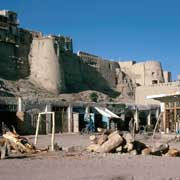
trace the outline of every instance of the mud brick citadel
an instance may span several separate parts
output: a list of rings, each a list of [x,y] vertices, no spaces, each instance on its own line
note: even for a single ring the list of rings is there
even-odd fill
[[[63,131],[73,132],[73,113],[77,113],[81,114],[81,110],[87,106],[91,107],[99,105],[108,107],[124,118],[128,118],[128,112],[131,111],[134,117],[134,107],[138,106],[143,108],[155,114],[160,102],[153,100],[147,100],[145,96],[161,93],[172,93],[178,90],[180,85],[179,81],[171,82],[171,73],[163,70],[160,62],[153,60],[138,63],[132,60],[128,61],[111,61],[89,53],[80,51],[76,53],[73,50],[73,42],[71,37],[52,35],[43,35],[43,33],[26,29],[20,27],[16,12],[1,10],[0,13],[0,105],[1,121],[6,121],[5,124],[13,124],[23,132],[33,133],[35,128],[35,122],[37,118],[37,114],[45,109],[56,112],[56,117],[61,120],[56,122],[57,126],[56,132]],[[49,132],[47,120],[46,123],[41,127],[41,131],[45,133]],[[17,112],[22,112],[22,117],[23,121],[17,121]],[[93,92],[97,96],[95,102],[92,97]],[[124,115],[120,113],[123,109]]]

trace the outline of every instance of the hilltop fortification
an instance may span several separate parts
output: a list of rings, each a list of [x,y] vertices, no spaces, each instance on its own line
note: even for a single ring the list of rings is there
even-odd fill
[[[79,93],[85,91],[96,91],[104,94],[108,96],[113,100],[117,99],[119,101],[124,98],[133,102],[135,98],[135,90],[136,86],[140,86],[163,83],[168,81],[168,73],[163,73],[163,71],[160,63],[156,61],[149,61],[141,63],[137,63],[134,61],[120,62],[107,60],[95,55],[80,51],[77,54],[73,52],[73,47],[72,38],[65,36],[60,36],[50,35],[46,36],[39,32],[24,29],[19,27],[19,22],[17,18],[17,14],[14,12],[3,10],[0,13],[0,75],[2,87],[0,92],[2,96],[7,91],[16,96],[24,94],[27,96],[33,92],[40,97],[44,93],[48,96],[58,96],[63,93],[68,94]]]

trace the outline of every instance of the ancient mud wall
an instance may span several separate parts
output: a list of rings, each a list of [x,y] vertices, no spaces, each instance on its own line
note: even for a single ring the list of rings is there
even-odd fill
[[[79,55],[85,64],[92,67],[101,74],[103,78],[107,80],[107,81],[111,87],[116,88],[117,82],[117,70],[121,71],[119,66],[116,62],[105,60],[97,56],[92,55],[85,53],[79,53]]]
[[[164,81],[165,83],[172,82],[172,77],[171,72],[167,71],[163,71]]]
[[[18,64],[17,62],[17,67],[19,74],[19,78],[25,78],[29,76],[30,74],[29,57],[30,49],[33,37],[32,38],[32,34],[28,31],[23,29],[20,29],[19,32],[20,33],[19,40],[19,44],[17,50],[17,55],[18,59],[17,60]]]
[[[101,72],[97,70],[98,69],[93,66],[89,65],[88,62],[83,61],[82,59],[75,54],[67,53],[62,51],[61,56],[62,62],[62,66],[64,73],[64,79],[66,90],[66,92],[78,92],[86,90],[94,90],[102,92],[112,96],[118,93],[114,91],[112,85],[113,83],[109,80],[105,78]],[[106,66],[109,70],[109,64],[104,66],[99,61],[99,68],[101,69]],[[107,69],[104,69],[104,73],[105,71]],[[113,76],[113,74],[110,75]]]
[[[122,71],[126,74],[132,79],[133,79],[132,68],[132,66],[137,62],[133,61],[124,61],[120,62],[120,60],[118,63],[121,68]]]
[[[129,75],[129,76],[133,81],[139,85],[150,85],[154,83],[154,84],[163,83],[164,81],[163,73],[162,68],[160,62],[156,61],[150,61],[139,63],[137,63],[133,61],[129,61],[127,62],[119,62],[119,64],[124,72]]]
[[[144,83],[145,85],[154,84],[152,83],[156,84],[156,80],[158,85],[158,83],[163,83],[164,81],[163,73],[161,63],[157,61],[148,61],[144,63],[145,65],[145,83]],[[138,68],[137,70],[135,66],[134,67],[134,71],[136,70],[137,72]]]
[[[61,69],[62,69],[59,62],[60,62],[59,49],[58,43],[52,38],[47,37],[49,38],[42,38],[34,39],[31,46],[31,51],[29,57],[30,67],[31,71],[30,76],[30,80],[36,84],[38,86],[52,92],[58,93],[62,90],[61,89],[63,82],[62,83]]]
[[[32,38],[31,34],[22,30],[19,31],[20,35],[21,36],[17,36],[16,40],[13,35],[11,38],[11,35],[5,37],[0,37],[0,68],[0,77],[7,80],[16,80],[30,76],[29,75],[29,66],[28,57],[30,49]],[[1,34],[3,31],[0,30]]]
[[[82,52],[78,52],[78,56],[79,56],[83,59],[84,63],[89,64],[87,65],[93,67],[96,71],[100,73],[105,80],[106,78],[106,80],[109,85],[110,86],[123,95],[131,96],[131,98],[134,94],[134,86],[132,81],[128,75],[121,70],[121,67],[120,67],[118,62],[116,62],[105,60],[97,56],[89,54],[89,53]]]
[[[15,57],[15,53],[16,49],[14,45],[14,44],[4,42],[0,42],[0,77],[5,79],[8,80],[16,80],[18,75],[17,69],[17,65]]]

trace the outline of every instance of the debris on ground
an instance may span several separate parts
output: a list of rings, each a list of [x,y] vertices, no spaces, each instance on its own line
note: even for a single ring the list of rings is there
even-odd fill
[[[6,132],[4,135],[3,133],[3,138],[5,138],[9,143],[12,149],[17,152],[24,153],[35,153],[36,151],[36,150],[35,146],[30,143],[29,142],[27,138],[19,136],[18,134],[10,131]]]
[[[98,135],[92,135],[89,137],[91,144],[85,149],[89,152],[106,153],[117,153],[124,154],[128,153],[132,155],[140,155],[138,154],[144,155],[148,155],[165,156],[176,157],[180,157],[180,150],[174,148],[170,148],[169,143],[159,144],[158,143],[153,146],[148,145],[136,140],[132,137],[130,133],[127,133],[123,135],[121,132],[117,131],[112,132],[104,130],[105,131],[100,130]]]
[[[0,145],[1,159],[5,159],[5,158],[10,156],[11,152],[13,154],[21,153],[19,154],[34,154],[40,152],[47,152],[48,150],[48,148],[44,149],[37,149],[32,143],[31,144],[27,138],[23,137],[16,133],[16,131],[10,132],[12,131],[7,131],[7,132],[3,134],[3,135],[0,139]]]

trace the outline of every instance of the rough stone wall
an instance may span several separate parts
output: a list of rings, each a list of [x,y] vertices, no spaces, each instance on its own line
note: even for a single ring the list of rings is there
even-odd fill
[[[133,65],[137,62],[133,61],[125,61],[123,62],[118,62],[120,67],[122,71],[126,74],[133,80],[134,80],[136,79],[132,77],[134,77],[132,71],[132,69]]]
[[[117,69],[121,69],[120,68],[117,62],[109,61],[108,60],[104,60],[101,58],[97,56],[91,55],[87,53],[86,54],[84,53],[79,53],[79,56],[82,58],[83,62],[94,68],[101,74],[104,79],[106,79],[110,86],[113,86],[111,87],[116,88],[117,83],[117,79],[116,75]]]
[[[46,38],[40,38],[34,39],[31,46],[31,50],[29,58],[30,62],[30,67],[31,71],[30,76],[30,80],[32,81],[40,87],[52,92],[58,93],[61,91],[61,87],[63,83],[62,80],[61,73],[61,69],[59,61],[60,60],[58,43],[56,42],[54,38],[48,38],[50,37]]]
[[[143,84],[148,85],[153,84],[153,82],[154,80],[158,82],[156,83],[163,83],[164,81],[163,73],[161,63],[157,61],[148,61],[146,62],[145,63],[145,83]]]
[[[16,48],[15,48],[14,44],[4,42],[0,42],[0,77],[7,80],[16,80],[18,75],[17,69],[17,65],[15,55]]]
[[[17,68],[19,76],[19,80],[21,78],[25,78],[29,76],[30,74],[29,57],[30,49],[32,41],[33,37],[32,39],[32,35],[29,31],[22,29],[20,29],[19,32],[20,33],[19,40],[18,39],[19,43],[17,50],[17,58],[18,56],[17,63]]]
[[[132,80],[128,75],[121,71],[120,70],[117,74],[117,81],[118,79],[116,89],[124,96],[128,96],[132,98],[133,99],[134,99],[135,93],[135,85]]]
[[[90,65],[75,54],[73,54],[65,52],[61,52],[62,66],[64,73],[64,79],[66,90],[66,92],[72,93],[74,92],[78,92],[86,90],[94,90],[102,92],[111,95],[113,95],[117,93],[113,88],[106,78],[98,71],[96,67]],[[109,63],[104,65],[109,68]],[[98,68],[104,68],[102,67],[98,66],[100,67]],[[100,66],[101,62],[99,62]]]
[[[115,62],[105,60],[97,58],[95,62],[94,60],[94,64],[93,66],[91,65],[91,61],[86,59],[84,59],[84,63],[87,64],[92,67],[96,69],[102,76],[103,78],[107,80],[107,81],[111,87],[116,88],[117,83],[116,76],[116,69],[119,69],[119,65]]]
[[[84,63],[85,63],[94,68],[98,72],[102,75],[102,76],[112,88],[119,92],[124,96],[125,95],[133,97],[134,93],[134,86],[132,81],[129,76],[122,71],[120,66],[118,62],[116,62],[105,60],[97,56],[82,52],[78,52],[78,56],[79,56],[83,59]]]
[[[179,92],[180,82],[176,81],[178,82],[161,83],[156,85],[157,84],[146,86],[144,86],[136,87],[136,91],[135,102],[137,104],[147,105],[148,104],[160,104],[160,102],[155,100],[147,99],[146,97],[151,95],[168,94]]]
[[[156,61],[149,61],[142,63],[136,63],[135,61],[121,62],[114,62],[103,59],[97,56],[82,52],[77,55],[73,54],[73,49],[72,40],[70,37],[58,36],[53,36],[43,37],[41,33],[18,28],[17,17],[14,13],[14,21],[11,28],[5,29],[0,28],[0,78],[8,80],[17,80],[27,78],[36,86],[53,93],[73,93],[88,90],[95,90],[112,96],[121,94],[133,97],[135,89],[135,83],[141,86],[150,85],[154,83],[160,83],[167,79],[167,74],[163,74],[161,64]]]
[[[23,78],[25,78],[29,76],[29,62],[28,57],[32,40],[32,36],[31,35],[28,31],[24,31],[23,29],[19,29],[18,35],[16,36],[12,34],[7,34],[7,32],[1,29],[0,30],[0,77],[7,80],[17,80]],[[6,36],[3,36],[5,32]]]
[[[140,63],[136,63],[133,61],[130,61],[126,62],[119,62],[120,65],[123,71],[129,75],[129,76],[136,84],[141,85],[150,85],[154,83],[163,83],[164,81],[163,73],[162,68],[160,62],[156,61],[148,61]]]

